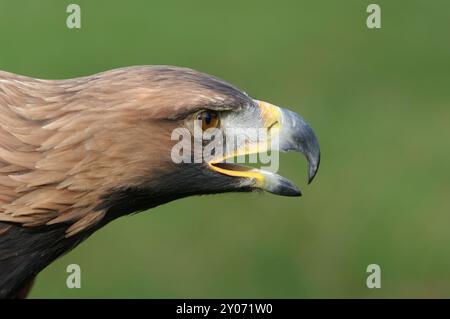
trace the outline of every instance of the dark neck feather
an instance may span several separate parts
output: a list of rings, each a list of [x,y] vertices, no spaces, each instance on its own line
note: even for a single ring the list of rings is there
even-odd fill
[[[0,234],[0,298],[15,298],[18,292],[49,264],[57,258],[74,247],[93,232],[80,234],[65,239],[65,232],[67,225],[59,225],[28,228],[16,225],[11,225],[6,232]],[[5,223],[0,222],[0,226],[5,226]]]

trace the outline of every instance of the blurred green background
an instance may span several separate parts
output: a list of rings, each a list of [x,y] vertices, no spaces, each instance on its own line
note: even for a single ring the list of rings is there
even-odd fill
[[[39,78],[67,78],[91,74],[116,67],[144,64],[167,64],[191,67],[220,77],[238,86],[254,97],[293,109],[302,114],[316,130],[322,149],[322,163],[316,182],[306,187],[306,162],[297,154],[284,154],[281,160],[281,174],[295,181],[305,191],[302,198],[279,197],[269,194],[229,194],[182,199],[134,216],[120,218],[96,233],[73,251],[58,260],[39,275],[31,296],[35,298],[121,297],[144,298],[195,297],[284,298],[343,297],[450,297],[450,142],[450,1],[376,1],[382,9],[382,29],[373,31],[366,27],[366,7],[371,1],[356,0],[338,1],[143,1],[72,0],[10,1],[0,0],[0,69]],[[66,27],[66,6],[73,2],[81,6],[82,29],[72,31]],[[82,288],[70,290],[66,287],[66,265],[78,263],[82,270]],[[366,266],[372,263],[380,264],[382,271],[382,289],[366,288]]]

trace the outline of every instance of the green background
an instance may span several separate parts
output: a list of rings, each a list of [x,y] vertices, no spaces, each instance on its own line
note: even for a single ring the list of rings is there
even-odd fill
[[[293,109],[303,115],[315,129],[322,146],[322,167],[314,183],[306,187],[306,162],[299,154],[282,154],[281,174],[295,181],[305,192],[302,198],[279,197],[269,194],[230,194],[189,198],[170,203],[147,212],[114,221],[40,274],[30,297],[37,298],[122,297],[144,298],[189,297],[297,298],[334,297],[450,297],[450,142],[450,1],[376,1],[382,8],[382,29],[372,31],[366,27],[366,8],[370,1],[355,0],[341,1],[105,1],[73,0],[81,6],[82,29],[73,31],[66,27],[66,7],[71,1],[2,1],[0,5],[0,69],[39,78],[67,78],[91,74],[116,67],[144,64],[167,64],[191,67],[220,77],[238,86],[254,97]],[[382,271],[382,288],[370,290],[366,286],[366,266],[372,263],[380,264]],[[82,270],[82,289],[66,288],[66,265],[78,263]]]

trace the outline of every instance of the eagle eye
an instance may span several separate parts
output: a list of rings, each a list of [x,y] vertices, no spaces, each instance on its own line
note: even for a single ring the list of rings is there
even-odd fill
[[[204,110],[206,111],[202,111],[197,114],[196,120],[200,122],[203,131],[208,129],[211,128],[217,128],[219,125],[219,115],[216,111]]]

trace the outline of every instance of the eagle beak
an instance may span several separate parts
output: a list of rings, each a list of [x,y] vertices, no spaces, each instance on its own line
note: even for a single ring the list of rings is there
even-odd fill
[[[308,175],[308,184],[312,182],[317,173],[320,162],[320,149],[318,141],[313,130],[305,120],[299,115],[287,109],[280,109],[281,113],[279,117],[280,125],[279,150],[283,152],[294,151],[304,154],[309,164]]]
[[[239,149],[233,154],[228,154],[219,161],[210,162],[209,165],[214,171],[230,176],[239,177],[254,181],[253,187],[265,190],[278,195],[287,196],[301,196],[301,191],[289,180],[273,172],[222,162],[233,156],[263,152],[268,150],[285,152],[292,151],[300,152],[304,154],[309,164],[308,175],[308,183],[311,183],[318,171],[320,160],[320,149],[318,141],[313,130],[303,118],[297,114],[289,110],[281,108],[266,102],[254,100],[256,104],[259,108],[262,120],[262,125],[269,133],[269,138],[252,147],[244,146]]]
[[[308,184],[312,182],[317,173],[320,162],[320,147],[316,136],[310,125],[299,115],[287,109],[284,109],[263,101],[255,101],[261,109],[261,113],[265,123],[265,127],[271,130],[275,130],[278,137],[278,145],[272,145],[272,150],[277,150],[282,152],[295,151],[304,154],[309,164],[308,175]],[[265,174],[264,185],[272,184],[270,188],[275,188],[280,195],[298,195],[294,193],[296,188],[291,182],[280,176],[275,174]],[[297,188],[299,195],[302,195]]]

